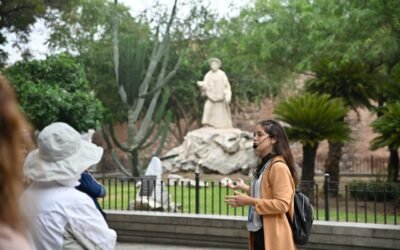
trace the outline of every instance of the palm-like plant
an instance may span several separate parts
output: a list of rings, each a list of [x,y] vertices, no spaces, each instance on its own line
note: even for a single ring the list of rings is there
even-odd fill
[[[315,77],[306,82],[305,86],[307,91],[313,93],[328,94],[333,98],[340,98],[344,101],[345,106],[357,112],[357,108],[363,107],[370,108],[372,107],[370,99],[377,91],[374,77],[369,73],[369,69],[366,64],[352,61],[345,63],[341,63],[338,59],[327,57],[318,61],[312,66],[312,70],[315,74]],[[343,142],[334,142],[329,139],[329,150],[327,159],[324,167],[326,172],[330,174],[332,182],[330,186],[331,190],[336,191],[339,181],[339,164],[342,153]],[[346,113],[340,119],[344,120]]]
[[[400,91],[400,64],[394,64],[385,68],[387,70],[382,70],[377,74],[379,78],[378,93],[375,98],[378,104],[378,106],[375,111],[376,111],[379,120],[376,125],[372,124],[374,131],[382,135],[374,139],[371,143],[371,149],[376,149],[383,146],[383,142],[390,142],[395,134],[389,133],[383,133],[387,128],[391,124],[383,124],[387,121],[391,123],[390,119],[394,118],[390,114],[394,112],[392,110],[394,106],[396,106],[399,99]],[[398,149],[395,145],[387,144],[389,151],[389,160],[387,176],[387,181],[397,181],[399,169],[399,161]],[[386,114],[386,118],[379,119],[382,115]],[[387,105],[390,105],[388,109]]]
[[[388,146],[390,150],[397,153],[390,155],[388,171],[388,181],[397,181],[399,170],[399,156],[397,151],[400,146],[400,101],[389,103],[383,110],[383,114],[374,121],[371,125],[374,132],[380,134],[371,141],[371,149],[375,150],[376,149]]]
[[[305,86],[307,91],[313,93],[328,94],[333,98],[342,98],[346,107],[354,110],[360,107],[364,107],[371,108],[370,98],[377,90],[372,77],[366,64],[356,62],[340,63],[334,59],[324,58],[314,63],[311,70],[315,73],[315,77],[306,82]]]
[[[283,102],[278,103],[274,111],[278,119],[288,124],[286,130],[290,140],[302,142],[303,148],[303,167],[301,180],[303,189],[308,190],[314,182],[315,157],[318,146],[321,141],[326,139],[335,142],[343,142],[349,139],[350,129],[346,123],[341,119],[348,111],[341,99],[333,98],[326,94],[315,94],[305,93],[307,94],[291,97]]]

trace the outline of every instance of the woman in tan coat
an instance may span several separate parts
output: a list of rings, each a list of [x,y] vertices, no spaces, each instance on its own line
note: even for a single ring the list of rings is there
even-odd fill
[[[235,185],[230,185],[231,189],[244,191],[245,193],[235,191],[235,195],[227,197],[226,202],[234,207],[249,206],[249,212],[247,226],[250,233],[249,242],[249,249],[254,250],[291,250],[296,249],[293,239],[292,232],[288,219],[293,220],[295,187],[297,183],[297,178],[294,160],[289,146],[288,139],[281,125],[273,120],[264,120],[257,124],[254,134],[254,143],[253,147],[261,161],[254,173],[254,177],[250,186],[245,184],[240,178]]]

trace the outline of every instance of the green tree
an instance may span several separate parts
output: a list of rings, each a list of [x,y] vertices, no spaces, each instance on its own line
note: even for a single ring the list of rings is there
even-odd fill
[[[309,35],[311,30],[309,24],[312,20],[313,5],[309,1],[297,0],[286,1],[274,0],[267,1],[261,0],[256,0],[254,4],[242,10],[239,16],[230,20],[226,20],[221,32],[220,33],[226,36],[228,39],[221,40],[221,44],[226,44],[230,47],[228,57],[234,55],[234,63],[237,68],[247,69],[251,78],[264,81],[264,92],[272,85],[275,89],[271,94],[276,94],[276,89],[279,91],[281,85],[289,81],[293,80],[302,69],[298,65],[309,57],[314,51],[315,42],[309,39]]]
[[[58,121],[66,122],[79,131],[84,132],[91,128],[97,128],[101,124],[103,117],[103,107],[100,101],[91,94],[84,70],[80,64],[76,63],[74,58],[65,54],[55,55],[43,60],[21,61],[8,68],[5,73],[14,86],[22,108],[26,115],[36,128],[40,130],[51,123]]]
[[[348,110],[341,99],[333,99],[328,95],[313,94],[305,93],[304,95],[291,97],[284,101],[279,102],[274,111],[278,119],[288,124],[286,128],[288,133],[289,138],[293,141],[299,141],[303,146],[303,164],[301,180],[303,189],[310,195],[314,182],[315,159],[318,146],[322,140],[329,140],[335,142],[343,142],[349,139],[350,129],[347,124],[342,121],[342,117],[346,114]]]
[[[52,19],[55,11],[62,11],[68,9],[76,3],[76,0],[67,1],[45,0],[2,0],[0,3],[0,29],[3,31],[0,34],[0,45],[7,43],[6,33],[12,33],[17,35],[18,41],[15,45],[19,43],[24,43],[28,41],[28,36],[31,30],[31,26],[40,18],[47,19]],[[5,62],[8,57],[8,53],[2,49],[0,49],[0,66],[4,66]]]
[[[394,92],[390,85],[399,85],[400,78],[396,76],[397,70],[400,66],[400,23],[398,20],[398,14],[400,10],[400,1],[389,1],[373,0],[371,1],[349,1],[347,10],[353,14],[349,16],[348,22],[343,27],[343,32],[347,31],[347,34],[353,34],[347,42],[347,50],[345,55],[350,58],[350,56],[362,58],[364,62],[368,64],[370,71],[376,74],[378,81],[378,93],[374,98],[378,104],[376,111],[379,118],[382,114],[381,110],[385,110],[385,106],[389,103],[398,99],[398,95],[393,98],[394,94],[399,92]],[[388,180],[396,180],[396,176],[391,175],[396,167],[395,161],[398,161],[398,150],[388,144],[389,153]]]
[[[387,180],[391,182],[396,182],[398,179],[400,164],[398,152],[398,148],[400,147],[400,103],[399,101],[388,104],[384,109],[383,114],[379,117],[371,124],[373,131],[379,134],[379,135],[371,141],[371,148],[373,150],[387,146],[391,150],[396,152],[396,154],[391,154],[389,159],[389,163]]]
[[[392,68],[389,75],[385,74],[381,75],[381,83],[379,86],[379,100],[381,104],[376,110],[377,111],[378,119],[372,123],[373,130],[381,135],[377,137],[371,142],[371,149],[375,149],[387,146],[390,152],[388,164],[388,170],[387,181],[393,182],[397,180],[399,171],[399,161],[398,148],[396,145],[396,137],[395,124],[396,118],[393,114],[395,113],[394,107],[398,106],[398,98],[400,94],[400,64],[398,64],[393,68]],[[393,131],[389,132],[391,128]]]
[[[400,58],[400,24],[398,20],[398,14],[400,10],[400,1],[372,0],[367,1],[361,0],[349,1],[345,0],[331,1],[304,1],[300,0],[282,1],[274,0],[268,1],[258,0],[250,10],[251,16],[264,20],[265,25],[256,34],[265,37],[263,53],[270,55],[269,60],[272,64],[276,61],[291,72],[309,72],[315,69],[315,65],[323,58],[329,58],[334,59],[328,63],[327,70],[341,68],[345,65],[357,63],[363,64],[371,79],[379,90],[374,98],[381,107],[385,105],[388,90],[383,87],[386,80],[391,78],[393,70],[399,64]],[[340,147],[332,147],[332,161],[327,162],[328,166],[337,165],[337,160],[340,155],[339,151]],[[360,101],[359,96],[356,92],[356,95],[345,101],[352,107],[352,101]],[[390,150],[390,159],[394,158],[398,151]],[[322,92],[334,94],[330,92],[333,88],[329,88]],[[362,100],[361,104],[365,105],[366,102]],[[255,41],[263,41],[259,39]]]
[[[112,43],[114,6],[112,2],[104,0],[77,0],[76,4],[67,10],[65,10],[56,18],[48,22],[48,26],[51,32],[48,44],[51,49],[67,51],[76,54],[79,61],[85,68],[90,87],[98,98],[102,101],[107,109],[107,113],[112,116],[115,121],[126,121],[127,106],[121,100],[118,93],[118,85],[114,77],[113,52]],[[138,18],[133,18],[129,12],[129,8],[119,3],[116,10],[120,19],[119,32],[121,36],[129,35],[135,37],[140,37],[142,41],[150,42],[150,32],[148,24]]]
[[[333,58],[323,58],[314,63],[311,69],[314,75],[314,77],[307,81],[305,85],[306,91],[313,93],[328,94],[333,98],[342,98],[346,107],[347,107],[357,112],[357,108],[364,107],[371,108],[370,98],[372,98],[376,92],[376,88],[373,75],[369,74],[367,66],[360,62],[337,63],[340,61]],[[335,142],[329,141],[329,150],[327,159],[324,167],[326,172],[330,174],[330,179],[332,182],[329,189],[337,193],[338,189],[340,170],[339,165],[342,154],[342,150],[343,142]],[[345,123],[345,115],[340,119]]]

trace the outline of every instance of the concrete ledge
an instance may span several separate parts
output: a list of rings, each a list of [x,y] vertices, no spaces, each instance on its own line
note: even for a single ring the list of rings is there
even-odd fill
[[[129,211],[119,211],[107,210],[107,220],[111,228],[117,231],[119,242],[130,242],[149,243],[168,244],[192,246],[199,246],[220,247],[234,249],[248,249],[247,243],[248,233],[246,229],[246,217],[236,216],[221,216],[165,213]],[[370,250],[377,249],[400,249],[400,226],[390,225],[315,221],[312,230],[309,242],[306,246],[297,247],[300,249],[311,249],[315,250],[320,249],[324,249],[328,250],[333,249],[349,250],[362,249]]]

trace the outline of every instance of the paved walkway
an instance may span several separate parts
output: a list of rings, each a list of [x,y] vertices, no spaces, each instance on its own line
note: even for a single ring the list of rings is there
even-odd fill
[[[180,246],[166,245],[145,244],[137,243],[117,243],[116,249],[114,250],[190,250],[228,250],[230,249],[220,248],[215,248],[195,247]]]

